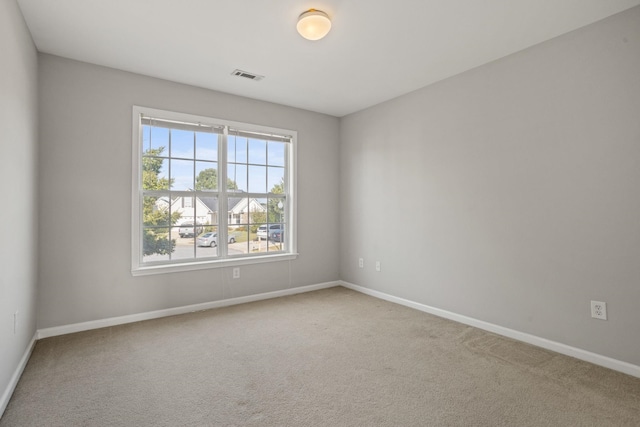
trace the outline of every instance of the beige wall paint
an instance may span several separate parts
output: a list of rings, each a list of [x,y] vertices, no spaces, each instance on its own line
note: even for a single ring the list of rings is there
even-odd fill
[[[44,328],[218,300],[338,280],[338,118],[216,92],[47,55],[40,55],[40,124],[41,128],[40,167],[41,230],[40,241],[38,328]],[[298,248],[300,255],[295,261],[241,266],[241,279],[232,280],[230,268],[225,268],[139,277],[131,277],[131,142],[133,105],[142,106],[289,129],[298,131]]]
[[[344,118],[341,122],[341,278],[348,282],[580,348],[640,366],[640,309],[640,6],[626,12],[439,83]],[[590,299],[608,302],[609,321],[601,321],[590,318]],[[358,257],[365,257],[365,269],[358,269]],[[374,260],[381,260],[382,272],[375,272]]]
[[[0,54],[2,61],[0,68],[0,183],[2,183],[0,215],[0,235],[2,239],[0,246],[0,398],[4,394],[19,363],[35,333],[36,317],[36,276],[37,231],[36,168],[37,130],[37,57],[36,50],[15,0],[0,1]],[[14,335],[14,314],[18,311],[18,326]],[[3,403],[0,399],[0,416]]]

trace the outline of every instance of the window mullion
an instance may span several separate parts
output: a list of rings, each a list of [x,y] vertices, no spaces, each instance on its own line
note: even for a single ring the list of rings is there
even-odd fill
[[[296,249],[294,243],[295,242],[294,237],[296,226],[296,218],[291,214],[295,211],[291,205],[296,197],[294,193],[293,183],[295,170],[294,172],[295,158],[293,162],[290,161],[292,154],[295,154],[292,144],[287,144],[285,147],[285,168],[283,193],[288,196],[285,199],[283,215],[282,221],[286,224],[285,229],[287,230],[285,236],[288,250],[292,251]]]
[[[169,205],[169,213],[171,213],[171,202],[172,198],[171,193],[172,188],[171,184],[172,174],[172,164],[171,155],[172,151],[171,147],[172,139],[172,133],[169,129],[168,136],[168,143],[167,152],[168,162],[167,160],[168,166],[168,170],[167,174],[168,180]],[[169,233],[168,238],[171,243],[171,239],[172,225],[169,218]],[[173,260],[173,251],[168,254],[169,256],[169,260]]]
[[[198,226],[199,224],[197,219],[199,214],[198,209],[197,211],[198,206],[197,199],[200,196],[196,188],[196,160],[197,156],[196,147],[196,133],[194,130],[193,135],[193,156],[192,163],[193,161],[192,172],[193,195],[191,201],[193,212],[193,223],[194,227],[193,240],[193,245],[192,250],[194,260],[197,256],[197,241],[199,233],[198,232]],[[200,230],[204,230],[204,226],[203,228]]]
[[[228,213],[227,180],[227,151],[228,127],[224,126],[220,143],[218,147],[218,208],[218,256],[224,258],[228,257]]]
[[[143,205],[144,198],[143,187],[143,167],[142,167],[144,148],[142,119],[143,115],[134,109],[134,117],[137,126],[134,126],[133,163],[132,165],[134,173],[133,194],[135,195],[132,199],[133,206],[132,237],[133,235],[132,248],[132,257],[135,263],[132,267],[143,264],[143,252],[144,248],[143,241],[144,230]],[[152,136],[150,134],[149,139],[149,144],[151,147],[151,140]]]

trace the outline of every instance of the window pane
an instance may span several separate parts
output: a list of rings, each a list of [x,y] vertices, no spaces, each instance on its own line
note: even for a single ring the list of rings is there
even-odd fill
[[[234,239],[234,243],[229,243],[228,248],[228,254],[233,256],[234,255],[238,255],[245,254],[249,253],[249,246],[251,243],[249,227],[245,225],[240,226],[236,226],[230,227],[229,236]]]
[[[218,216],[218,198],[215,196],[201,196],[196,198],[196,220],[198,224],[207,225],[216,225],[219,223]]]
[[[285,200],[277,198],[270,198],[268,202],[268,223],[283,223],[285,220]]]
[[[154,150],[156,155],[160,155],[161,152],[163,152],[165,156],[168,156],[169,144],[169,129],[149,126],[146,125],[142,128],[148,128],[149,132],[149,139],[146,141],[143,140],[143,151]],[[145,133],[143,133],[144,138]]]
[[[250,199],[251,211],[251,231],[255,234],[255,238],[252,242],[250,249],[251,252],[267,252],[267,244],[266,244],[268,235],[267,214],[266,209],[267,199],[255,199]]]
[[[232,135],[228,135],[227,140],[227,162],[235,162],[236,160],[236,137]]]
[[[247,163],[247,138],[229,135],[228,140],[228,161],[235,163]]]
[[[248,191],[247,180],[247,165],[229,164],[227,170],[227,179],[228,177],[227,188],[230,190],[237,190],[246,192]]]
[[[169,228],[165,227],[143,227],[143,242],[142,246],[143,250],[143,262],[162,261],[170,260],[170,255],[173,249],[175,242],[169,238]]]
[[[252,198],[248,200],[248,208],[250,212],[250,224],[257,225],[265,224],[267,221],[266,207],[267,199],[258,199]]]
[[[257,240],[252,244],[251,249],[254,252],[278,252],[286,249],[285,228],[285,224],[278,222],[272,223],[270,219],[269,222],[257,226],[256,236]],[[270,204],[276,200],[270,200],[269,204]],[[273,211],[270,216],[274,216]]]
[[[171,151],[170,156],[176,158],[181,158],[194,159],[194,132],[189,131],[172,129],[171,132]]]
[[[249,158],[248,163],[251,164],[266,165],[266,141],[251,139],[249,141]]]
[[[219,135],[210,133],[196,132],[196,159],[201,160],[218,161],[218,139]]]
[[[203,225],[199,223],[195,223],[190,221],[191,222],[185,222],[178,226],[174,227],[176,229],[172,231],[180,238],[179,243],[184,239],[189,239],[197,236],[202,233],[203,229]]]
[[[191,196],[179,196],[174,199],[172,203],[172,212],[173,218],[176,223],[180,225],[187,224],[195,224],[194,198]]]
[[[271,166],[278,166],[285,167],[285,143],[269,141],[268,144],[268,164]]]
[[[181,191],[190,191],[194,189],[194,162],[186,160],[179,160],[171,159],[171,189]]]
[[[234,235],[235,243],[228,245],[228,251],[229,255],[236,255],[249,253],[250,240],[255,237],[255,232],[249,224],[251,216],[250,211],[250,200],[245,197],[234,197],[232,196],[228,198],[228,205],[229,211],[227,216],[229,223],[230,235]]]
[[[203,231],[196,239],[196,258],[203,258],[216,257],[218,254],[218,227],[213,225],[206,225]]]
[[[230,228],[228,230],[228,244],[231,245],[235,244],[242,236],[243,238],[242,233],[237,233],[234,229]]]
[[[268,250],[268,240],[264,239],[259,239],[258,241],[254,242],[253,241],[253,245],[251,249],[251,253],[266,253]]]
[[[196,173],[195,190],[215,190],[219,187],[217,186],[218,178],[217,163],[213,162],[202,162],[198,161],[195,166],[196,168]]]
[[[144,156],[142,159],[142,186],[143,190],[168,190],[169,188],[168,170],[169,160],[156,157]]]
[[[141,138],[142,148],[143,152],[151,148],[152,148],[151,143],[151,126],[147,125],[141,125]]]
[[[238,197],[228,197],[228,220],[230,225],[235,225],[246,224],[249,222],[245,214],[244,216],[242,210],[244,203],[245,199]]]
[[[171,259],[187,259],[194,258],[194,244],[195,240],[194,236],[198,231],[193,224],[184,224],[179,227],[172,227],[172,236],[181,236],[175,238],[175,249],[171,255]]]
[[[278,167],[268,167],[268,179],[267,188],[270,193],[279,194],[284,194],[284,175],[285,171],[284,168]]]
[[[249,166],[249,187],[248,191],[251,193],[265,193],[267,189],[266,170],[267,168],[264,166]]]
[[[276,224],[271,227],[271,231],[269,235],[269,244],[268,249],[270,252],[277,251],[281,251],[286,250],[286,243],[285,236],[286,228],[284,224]]]
[[[145,196],[143,198],[143,226],[161,226],[165,227],[170,225],[170,217],[169,213],[170,205],[169,197]]]

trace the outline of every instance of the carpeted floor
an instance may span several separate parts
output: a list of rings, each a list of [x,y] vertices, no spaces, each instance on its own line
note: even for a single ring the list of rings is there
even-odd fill
[[[62,336],[39,341],[2,419],[0,426],[545,426],[640,426],[640,383],[639,379],[338,287],[294,296]]]

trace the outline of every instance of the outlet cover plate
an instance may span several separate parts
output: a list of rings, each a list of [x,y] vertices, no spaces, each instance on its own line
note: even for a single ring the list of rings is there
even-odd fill
[[[591,301],[591,317],[594,318],[602,320],[607,320],[607,317],[606,302],[596,301]]]

